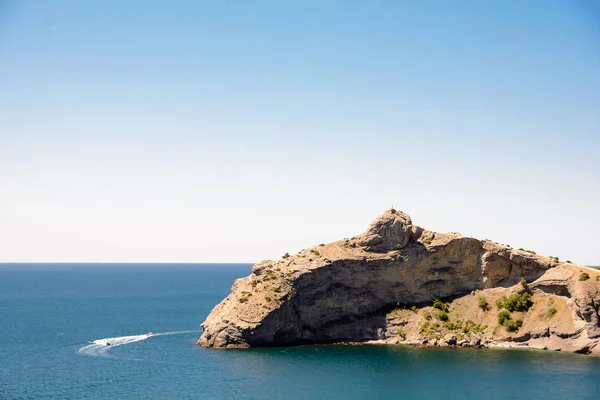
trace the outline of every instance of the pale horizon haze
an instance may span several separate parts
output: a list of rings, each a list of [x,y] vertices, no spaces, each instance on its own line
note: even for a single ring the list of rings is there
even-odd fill
[[[409,214],[415,224],[434,231],[454,231],[586,265],[600,265],[600,4],[594,0],[470,1],[112,1],[0,1],[0,262],[256,262],[362,233],[376,216],[392,206]]]

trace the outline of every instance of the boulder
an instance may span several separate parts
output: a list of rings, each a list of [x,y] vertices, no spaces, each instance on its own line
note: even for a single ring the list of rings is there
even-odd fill
[[[404,248],[410,240],[412,232],[412,223],[411,219],[407,214],[397,210],[391,209],[382,214],[373,221],[365,233],[355,238],[358,244],[365,247],[368,251],[383,252]]]

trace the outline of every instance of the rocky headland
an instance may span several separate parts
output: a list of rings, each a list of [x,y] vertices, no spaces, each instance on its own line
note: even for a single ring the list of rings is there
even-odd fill
[[[600,303],[600,271],[538,255],[531,251],[467,237],[457,233],[436,233],[413,225],[410,216],[392,208],[376,218],[365,233],[352,238],[315,246],[277,260],[257,262],[249,277],[236,280],[229,295],[213,309],[202,325],[203,333],[198,342],[202,346],[221,348],[236,348],[326,343],[352,343],[405,344],[424,346],[489,347],[493,346],[524,347],[600,355],[600,324],[598,310]]]

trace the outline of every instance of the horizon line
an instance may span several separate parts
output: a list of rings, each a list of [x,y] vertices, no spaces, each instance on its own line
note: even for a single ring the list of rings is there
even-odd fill
[[[125,264],[148,265],[197,265],[214,264],[231,265],[252,264],[256,264],[256,262],[148,262],[138,261],[130,262],[112,261],[92,262],[70,261],[66,262],[54,261],[12,261],[8,262],[0,261],[0,265],[6,265],[15,264],[19,265],[32,264],[45,264],[49,265],[56,264],[79,264],[108,265]],[[595,268],[600,269],[600,264],[593,265],[573,264],[575,265],[579,265],[583,267]]]
[[[159,262],[129,261],[102,261],[98,262],[78,261],[66,261],[64,262],[58,261],[0,261],[0,265],[5,264],[185,264],[189,265],[206,264],[225,264],[229,265],[240,264],[256,264],[256,262]]]

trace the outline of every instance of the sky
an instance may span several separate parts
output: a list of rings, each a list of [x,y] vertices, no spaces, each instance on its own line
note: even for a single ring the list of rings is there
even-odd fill
[[[0,262],[255,262],[362,233],[376,216],[392,206],[409,214],[415,224],[436,231],[456,231],[588,265],[600,265],[600,5],[595,0],[468,1],[111,1],[22,1],[0,1]]]

